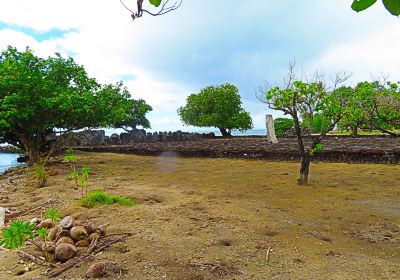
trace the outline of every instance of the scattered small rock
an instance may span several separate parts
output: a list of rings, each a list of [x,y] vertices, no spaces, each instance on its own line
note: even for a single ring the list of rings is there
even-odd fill
[[[99,278],[105,276],[107,273],[107,264],[104,262],[97,262],[90,266],[86,273],[86,277],[91,278]]]

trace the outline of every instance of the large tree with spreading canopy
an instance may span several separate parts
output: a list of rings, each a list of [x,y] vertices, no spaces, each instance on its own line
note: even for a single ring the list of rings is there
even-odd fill
[[[24,149],[32,162],[42,162],[47,160],[59,143],[71,132],[79,129],[101,127],[121,127],[141,125],[145,127],[150,125],[144,115],[151,109],[143,100],[132,100],[128,91],[122,83],[101,85],[94,78],[90,78],[83,67],[75,63],[72,58],[63,58],[59,53],[53,57],[41,58],[34,55],[33,51],[28,48],[22,52],[13,47],[9,47],[0,53],[0,142],[6,142],[20,147]],[[56,135],[58,136],[55,143],[54,139]],[[145,109],[141,110],[144,105]]]

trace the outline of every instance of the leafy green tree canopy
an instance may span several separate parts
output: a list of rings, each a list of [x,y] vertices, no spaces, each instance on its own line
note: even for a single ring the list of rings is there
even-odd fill
[[[0,53],[0,142],[6,142],[21,147],[26,151],[33,162],[40,162],[44,156],[49,156],[56,146],[51,139],[55,133],[62,136],[57,138],[61,141],[70,131],[86,128],[132,126],[141,125],[147,127],[149,123],[144,114],[152,108],[147,106],[143,100],[138,101],[131,99],[129,93],[122,83],[101,85],[94,79],[89,77],[83,67],[75,63],[72,58],[65,59],[58,54],[53,57],[43,58],[36,57],[28,47],[23,53],[12,47],[8,48]]]
[[[289,118],[276,118],[274,121],[274,126],[276,135],[278,136],[282,136],[286,135],[289,131],[294,129],[294,123],[293,119]]]
[[[353,93],[349,99],[348,105],[344,112],[343,117],[347,122],[358,127],[379,130],[382,132],[387,133],[393,136],[400,136],[398,129],[400,129],[400,83],[387,82],[383,83],[378,81],[373,82],[361,82],[353,89]]]
[[[185,106],[178,109],[178,113],[184,124],[202,127],[214,127],[218,128],[223,136],[230,136],[232,130],[244,131],[253,128],[252,120],[248,112],[244,111],[238,90],[233,84],[226,84],[215,86],[209,86],[201,90],[200,93],[192,94],[187,98],[187,102]]]
[[[378,1],[376,0],[353,0],[352,6],[351,6],[354,11],[359,12],[367,9],[373,5]],[[400,14],[400,1],[398,0],[382,0],[383,4],[388,11],[393,15],[395,16],[399,16]]]

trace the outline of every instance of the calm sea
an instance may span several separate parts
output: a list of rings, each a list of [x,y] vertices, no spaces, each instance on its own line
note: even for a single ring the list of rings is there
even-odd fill
[[[4,153],[0,153],[0,175],[4,173],[4,171],[5,171],[10,168],[13,167],[21,165],[22,164],[17,162],[17,160],[18,156],[19,158],[19,154],[12,154]]]

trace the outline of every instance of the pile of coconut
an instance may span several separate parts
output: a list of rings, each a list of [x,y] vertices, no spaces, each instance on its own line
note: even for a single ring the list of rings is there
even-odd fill
[[[90,245],[96,240],[105,235],[105,230],[106,226],[104,225],[97,227],[90,221],[83,222],[76,220],[71,216],[65,216],[62,220],[55,224],[54,225],[51,219],[41,220],[38,218],[31,219],[31,223],[36,224],[36,229],[46,228],[49,230],[46,241],[42,242],[41,247],[42,251],[53,255],[56,261],[64,262],[76,256],[80,251],[85,252]]]

